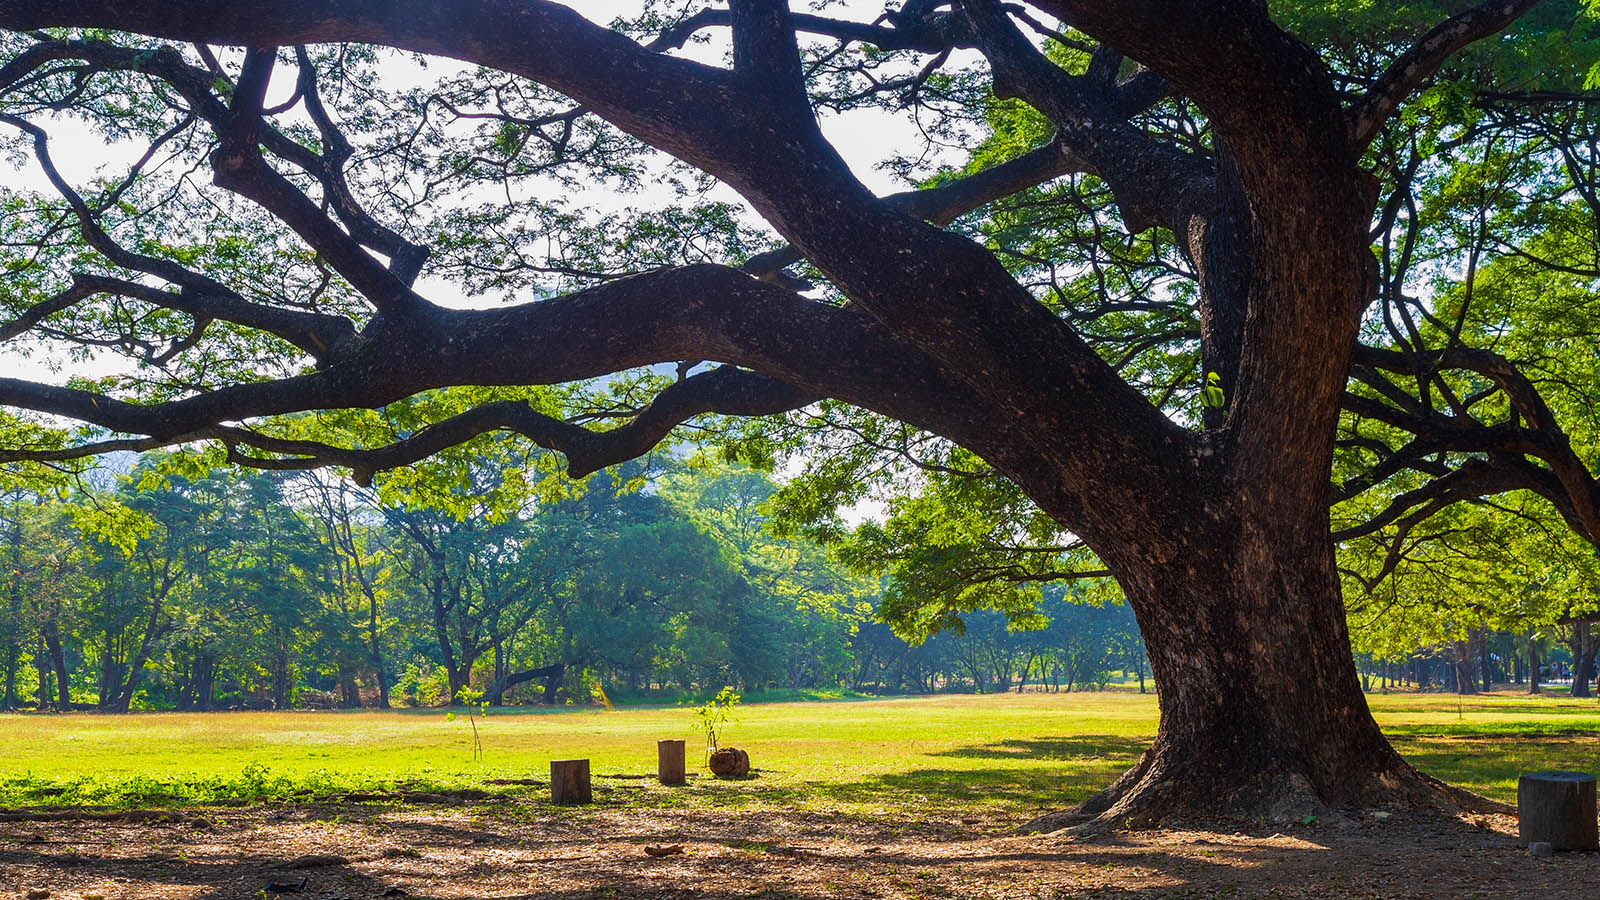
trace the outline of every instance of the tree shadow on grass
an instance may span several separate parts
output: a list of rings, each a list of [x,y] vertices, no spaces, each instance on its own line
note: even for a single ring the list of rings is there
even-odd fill
[[[1450,729],[1417,728],[1390,734],[1389,738],[1395,749],[1415,767],[1442,780],[1507,803],[1515,803],[1517,777],[1530,772],[1553,770],[1576,770],[1593,772],[1600,767],[1600,732],[1571,730],[1472,734]]]
[[[1132,737],[1116,735],[1070,735],[1066,736],[1029,739],[1010,739],[980,746],[954,748],[929,755],[945,757],[983,759],[1013,759],[1022,758],[1060,760],[1098,760],[1104,758],[1114,758],[1131,763],[1150,745],[1151,736]]]
[[[712,781],[696,786],[697,800],[717,806],[851,804],[918,810],[934,803],[947,815],[1007,807],[1030,816],[1039,809],[1056,809],[1076,803],[1110,783],[1137,760],[1147,746],[1147,738],[1109,735],[1074,735],[1033,739],[1012,739],[944,750],[929,755],[953,760],[951,766],[885,773],[851,781],[813,780],[800,783],[763,783],[758,780],[735,786]]]

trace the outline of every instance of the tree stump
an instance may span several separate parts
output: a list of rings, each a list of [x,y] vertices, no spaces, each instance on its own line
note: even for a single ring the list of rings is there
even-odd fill
[[[741,777],[747,776],[750,771],[750,761],[747,753],[741,749],[731,748],[722,748],[713,753],[709,760],[709,767],[713,774],[720,778]]]
[[[592,802],[590,763],[588,759],[551,760],[551,776],[550,780],[552,799],[556,804],[588,804]]]
[[[1519,840],[1524,845],[1536,842],[1548,842],[1555,851],[1600,849],[1600,835],[1597,831],[1596,777],[1585,773],[1550,771],[1524,775],[1518,780]]]
[[[659,740],[658,745],[658,781],[664,785],[680,785],[686,782],[686,742],[682,740]]]

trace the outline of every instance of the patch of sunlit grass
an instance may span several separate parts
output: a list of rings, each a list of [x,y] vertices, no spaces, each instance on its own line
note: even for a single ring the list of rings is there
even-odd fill
[[[496,780],[544,778],[551,758],[588,757],[597,778],[597,794],[613,805],[777,805],[891,816],[910,809],[981,812],[1019,818],[1079,801],[1133,763],[1156,729],[1156,697],[1129,692],[959,696],[746,705],[726,733],[725,743],[750,750],[758,778],[733,783],[696,778],[689,789],[664,789],[645,779],[607,777],[653,773],[658,738],[688,738],[691,769],[701,762],[686,708],[495,710],[479,724],[486,753],[482,763],[473,763],[467,722],[438,710],[24,715],[0,716],[0,805],[138,806],[291,801],[344,794],[471,787],[536,795],[538,787],[496,785]],[[1593,768],[1600,745],[1600,717],[1593,702],[1556,697],[1389,694],[1369,697],[1375,715],[1407,757],[1434,775],[1503,800],[1514,798],[1516,774],[1543,768]]]

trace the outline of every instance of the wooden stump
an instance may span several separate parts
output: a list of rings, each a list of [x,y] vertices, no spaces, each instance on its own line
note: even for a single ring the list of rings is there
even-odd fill
[[[550,780],[552,799],[556,804],[588,804],[592,802],[590,764],[588,759],[551,760],[551,776]]]
[[[658,745],[658,781],[664,785],[680,785],[686,782],[686,742],[682,740],[659,740]]]
[[[1521,843],[1548,842],[1555,851],[1600,849],[1600,835],[1597,831],[1596,776],[1574,772],[1551,771],[1524,775],[1519,779],[1518,790],[1519,836]]]

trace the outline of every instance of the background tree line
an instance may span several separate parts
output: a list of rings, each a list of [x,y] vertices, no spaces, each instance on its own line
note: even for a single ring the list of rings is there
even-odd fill
[[[1124,605],[1053,586],[1028,618],[980,610],[932,635],[893,628],[876,616],[889,576],[872,577],[882,560],[830,556],[816,541],[769,527],[775,482],[755,470],[673,460],[634,464],[575,484],[554,479],[507,492],[506,479],[527,477],[509,467],[481,464],[405,484],[363,488],[322,475],[201,469],[181,454],[143,460],[113,481],[45,494],[15,486],[0,499],[5,581],[0,623],[0,707],[113,710],[440,705],[471,687],[495,703],[590,702],[597,685],[612,697],[685,696],[732,684],[748,692],[774,688],[880,693],[1103,688],[1115,668],[1145,676],[1145,661],[1131,613]]]

